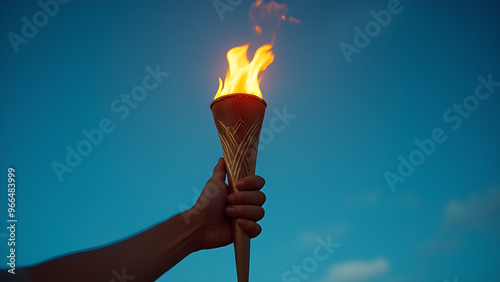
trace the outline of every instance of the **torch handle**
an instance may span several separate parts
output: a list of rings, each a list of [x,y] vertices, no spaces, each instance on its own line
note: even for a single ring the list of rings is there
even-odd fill
[[[250,238],[248,234],[240,228],[237,224],[237,219],[233,219],[233,236],[234,244],[235,258],[237,273],[238,282],[249,282],[249,273],[250,251]]]
[[[235,261],[237,273],[237,282],[249,282],[249,273],[250,251],[250,236],[243,230],[238,226],[237,222],[238,218],[234,218],[232,222],[232,227],[233,237],[235,256]],[[236,181],[232,181],[231,177],[229,177],[229,188],[232,193],[235,193],[239,192],[236,187],[235,184]],[[246,176],[246,172],[244,175],[238,175],[241,177]]]

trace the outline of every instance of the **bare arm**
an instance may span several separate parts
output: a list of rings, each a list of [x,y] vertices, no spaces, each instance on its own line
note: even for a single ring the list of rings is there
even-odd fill
[[[224,182],[226,173],[222,157],[214,169],[213,176],[207,183],[196,204],[186,212],[177,215],[137,235],[117,243],[101,248],[61,257],[27,268],[33,281],[109,281],[154,281],[189,254],[202,249],[209,249],[232,244],[231,223],[230,217],[242,218],[237,223],[253,238],[261,232],[261,228],[256,222],[264,216],[264,211],[261,207],[265,200],[265,195],[259,191],[264,186],[264,180],[258,176],[249,176],[236,185],[241,192],[228,196],[227,186]]]
[[[196,233],[199,227],[196,223],[186,224],[180,214],[164,222],[129,239],[98,249],[73,254],[55,259],[32,267],[28,269],[33,281],[76,281],[109,281],[114,278],[113,269],[126,281],[139,278],[135,281],[153,281],[185,257],[196,250]]]

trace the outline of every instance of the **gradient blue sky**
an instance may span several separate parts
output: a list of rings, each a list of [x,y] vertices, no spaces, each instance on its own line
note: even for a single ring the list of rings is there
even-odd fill
[[[264,127],[272,131],[268,121],[284,110],[296,116],[282,129],[266,136],[258,158],[257,173],[266,178],[266,216],[262,221],[263,233],[252,242],[251,281],[446,281],[500,281],[500,146],[500,86],[479,89],[484,99],[473,98],[480,77],[500,82],[500,1],[400,1],[400,10],[348,63],[339,46],[343,42],[354,45],[355,27],[362,29],[375,18],[369,12],[387,9],[389,0],[377,1],[287,1],[289,14],[303,21],[300,25],[283,25],[276,39],[274,63],[266,70],[260,87],[268,106]],[[209,107],[218,86],[218,77],[226,74],[225,52],[230,48],[248,43],[252,51],[267,40],[252,34],[248,12],[252,1],[244,1],[219,17],[211,1],[72,1],[59,7],[59,11],[25,44],[19,44],[17,54],[7,35],[12,32],[22,36],[23,16],[30,20],[41,8],[36,1],[0,1],[0,81],[1,89],[0,116],[0,166],[6,176],[9,165],[17,169],[18,265],[28,265],[62,254],[119,240],[176,214],[182,206],[191,206],[222,152]],[[191,254],[157,281],[235,281],[233,246]],[[103,118],[109,118],[115,127],[71,173],[65,173],[60,183],[50,163],[65,163],[66,146],[74,147],[85,138],[81,131],[96,129]],[[147,66],[171,73],[124,119],[110,109],[113,101],[142,83]],[[402,183],[397,182],[391,190],[384,175],[388,171],[398,174],[399,156],[407,159],[418,148],[414,141],[430,138],[437,127],[447,136]],[[329,240],[340,245],[322,261],[312,261],[320,240]],[[468,118],[453,112],[445,120],[443,113],[466,100]],[[7,248],[4,228],[0,235],[0,263],[5,268]],[[2,225],[6,223],[6,188],[0,195]],[[293,273],[293,265],[302,267],[303,277]]]

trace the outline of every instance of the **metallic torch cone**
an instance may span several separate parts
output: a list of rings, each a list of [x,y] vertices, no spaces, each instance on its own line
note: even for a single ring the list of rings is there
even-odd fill
[[[255,174],[256,162],[260,132],[267,104],[264,100],[255,95],[249,94],[229,94],[221,97],[213,101],[210,107],[211,108],[222,146],[228,178],[230,192],[237,192],[235,184],[238,180],[247,176]],[[250,240],[249,235],[238,226],[235,219],[233,222],[233,236],[238,282],[247,282],[249,278],[250,244]]]

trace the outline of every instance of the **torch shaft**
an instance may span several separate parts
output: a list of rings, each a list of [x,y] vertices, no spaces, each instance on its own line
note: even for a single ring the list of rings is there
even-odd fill
[[[237,219],[233,219],[233,231],[235,258],[237,273],[238,282],[249,282],[249,273],[250,251],[250,238],[248,234],[239,227],[236,223]]]
[[[212,111],[221,142],[228,175],[229,189],[232,193],[237,193],[238,191],[235,185],[238,180],[247,176],[255,174],[256,161],[258,148],[259,137],[266,106],[265,101],[254,95],[248,94],[231,94],[217,99],[211,105]],[[249,282],[250,245],[250,236],[237,225],[237,218],[232,221],[234,248],[238,282]]]
[[[238,226],[237,221],[239,219],[233,219],[233,237],[234,245],[235,259],[237,274],[238,282],[249,282],[249,274],[250,252],[250,239],[249,235]]]
[[[232,228],[233,238],[235,257],[235,261],[237,273],[237,282],[249,282],[250,252],[250,236],[243,230],[237,225],[238,218],[234,218],[232,221]],[[234,173],[230,168],[228,172],[229,191],[232,193],[237,193],[239,192],[235,185],[236,182],[240,179],[250,175],[254,175],[255,167],[249,171],[243,170],[238,171],[237,175],[237,179],[234,178]]]

